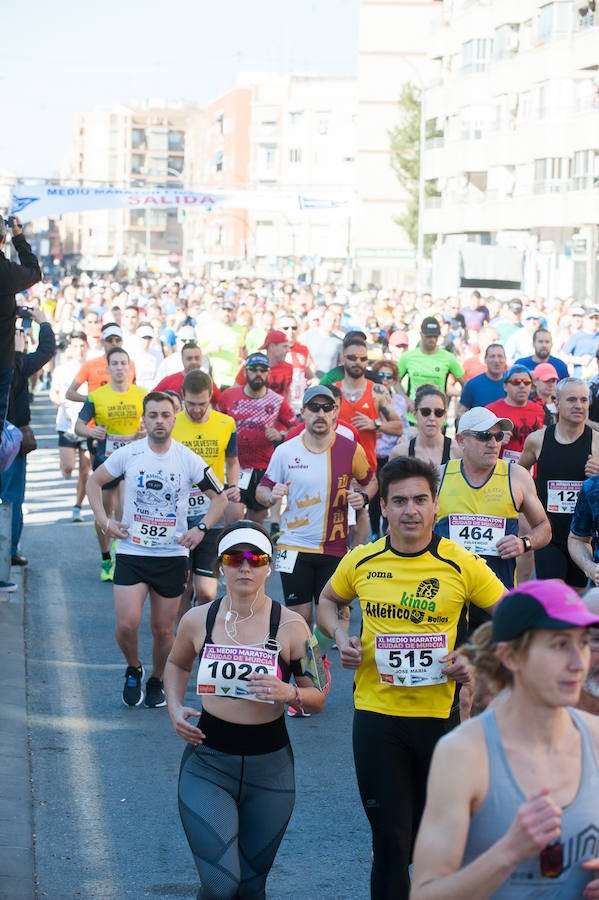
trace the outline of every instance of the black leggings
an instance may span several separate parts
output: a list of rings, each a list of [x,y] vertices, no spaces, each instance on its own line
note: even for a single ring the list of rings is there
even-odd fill
[[[179,777],[179,808],[181,819],[201,881],[198,900],[264,900],[266,880],[291,816],[295,799],[294,766],[292,750],[288,742],[283,747],[266,753],[235,754],[203,745],[197,747],[187,746],[183,754]],[[267,729],[272,733],[272,723],[266,726],[239,726],[220,722],[231,735],[238,731]],[[201,723],[204,731],[206,716],[203,712]]]
[[[380,500],[380,492],[378,489],[376,494],[369,502],[368,508],[371,531],[375,534],[382,534],[386,533],[387,523],[385,518],[381,526],[381,516],[382,516]],[[389,457],[377,457],[377,470],[376,468],[377,481],[379,478],[379,474],[384,466],[388,461]]]
[[[355,709],[353,727],[353,746],[355,767],[362,803],[372,830],[373,860],[371,875],[371,900],[408,900],[410,888],[408,867],[411,861],[413,846],[424,808],[427,780],[432,754],[437,741],[460,721],[457,711],[448,719],[397,717]]]

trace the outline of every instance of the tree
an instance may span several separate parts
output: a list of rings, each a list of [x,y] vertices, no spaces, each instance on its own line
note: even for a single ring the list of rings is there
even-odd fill
[[[394,220],[403,229],[414,248],[418,245],[420,157],[421,88],[408,81],[403,86],[398,100],[399,118],[398,124],[389,132],[391,156],[391,165],[400,183],[406,194],[407,200],[404,213]],[[424,255],[428,257],[435,239],[435,235],[424,235]],[[425,184],[425,196],[435,196],[436,189],[433,183]]]

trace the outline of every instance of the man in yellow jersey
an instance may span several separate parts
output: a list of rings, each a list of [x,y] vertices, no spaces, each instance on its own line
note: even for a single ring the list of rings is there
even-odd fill
[[[437,468],[416,458],[397,458],[385,465],[380,474],[381,513],[388,519],[390,533],[376,542],[353,549],[342,560],[321,594],[317,612],[319,628],[337,642],[343,667],[355,670],[353,745],[355,766],[362,802],[372,830],[373,850],[371,897],[380,900],[407,900],[410,886],[408,867],[424,804],[427,775],[435,742],[459,722],[457,682],[467,680],[467,668],[454,650],[465,638],[468,603],[493,611],[505,588],[484,561],[459,545],[432,532],[437,512]],[[361,637],[348,634],[348,607],[354,597],[359,599],[362,612]]]
[[[236,425],[233,418],[211,408],[213,385],[211,377],[206,373],[198,369],[186,373],[182,387],[184,409],[177,415],[172,437],[202,457],[212,469],[220,481],[225,483],[227,498],[233,505],[240,501]],[[201,543],[191,552],[190,557],[196,601],[196,606],[213,601],[216,596],[218,581],[213,568],[217,557],[217,536],[226,523],[224,514],[205,534]],[[197,527],[205,531],[204,518],[210,507],[210,499],[205,492],[205,485],[194,485],[188,503],[188,528]],[[185,592],[180,611],[181,616],[189,607],[191,593]]]
[[[143,410],[143,398],[148,391],[130,383],[129,354],[120,347],[114,347],[108,352],[106,360],[110,382],[91,392],[86,399],[75,424],[75,433],[83,437],[96,439],[98,442],[92,468],[97,469],[114,451],[140,436],[140,422]],[[111,550],[111,538],[105,533],[97,532],[102,556],[100,578],[104,581],[113,581],[115,560]],[[114,479],[104,485],[102,496],[107,518],[114,518],[119,479]],[[94,427],[87,425],[93,418],[96,423]]]
[[[463,414],[460,420],[456,440],[462,451],[462,459],[451,460],[443,466],[438,496],[439,510],[435,532],[482,556],[508,590],[514,587],[517,557],[545,546],[551,539],[551,528],[530,474],[521,466],[498,458],[505,432],[512,430],[513,424],[510,419],[497,417],[488,407],[474,407]],[[489,617],[485,612],[471,611],[471,631]],[[527,534],[518,536],[519,512],[523,512],[530,527]]]

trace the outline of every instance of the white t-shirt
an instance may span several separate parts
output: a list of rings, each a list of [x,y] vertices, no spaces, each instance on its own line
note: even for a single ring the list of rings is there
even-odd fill
[[[123,521],[129,528],[129,538],[117,542],[117,552],[134,555],[167,557],[188,555],[188,550],[177,543],[177,538],[187,530],[187,510],[189,493],[193,484],[201,482],[209,467],[203,458],[178,442],[173,440],[167,452],[160,455],[149,448],[147,438],[130,443],[116,450],[104,463],[109,473],[115,477],[125,475],[125,487]]]
[[[52,385],[63,400],[58,408],[56,418],[56,431],[68,433],[78,440],[83,440],[74,434],[74,426],[83,405],[79,402],[66,400],[66,391],[74,379],[82,364],[71,360],[56,366],[52,374]],[[83,393],[87,393],[87,388],[85,384],[78,389]]]

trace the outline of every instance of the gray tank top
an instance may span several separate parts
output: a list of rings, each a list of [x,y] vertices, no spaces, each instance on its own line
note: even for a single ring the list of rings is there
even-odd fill
[[[561,831],[564,870],[557,879],[541,876],[538,856],[519,865],[504,884],[489,897],[496,900],[581,900],[585,886],[597,875],[580,868],[581,862],[599,855],[599,767],[586,725],[574,709],[567,709],[581,736],[582,761],[580,786],[572,802],[562,810]],[[489,789],[482,806],[472,817],[462,866],[466,866],[484,852],[507,832],[519,807],[526,799],[510,768],[498,730],[494,709],[488,709],[479,718],[484,730],[489,762]]]

